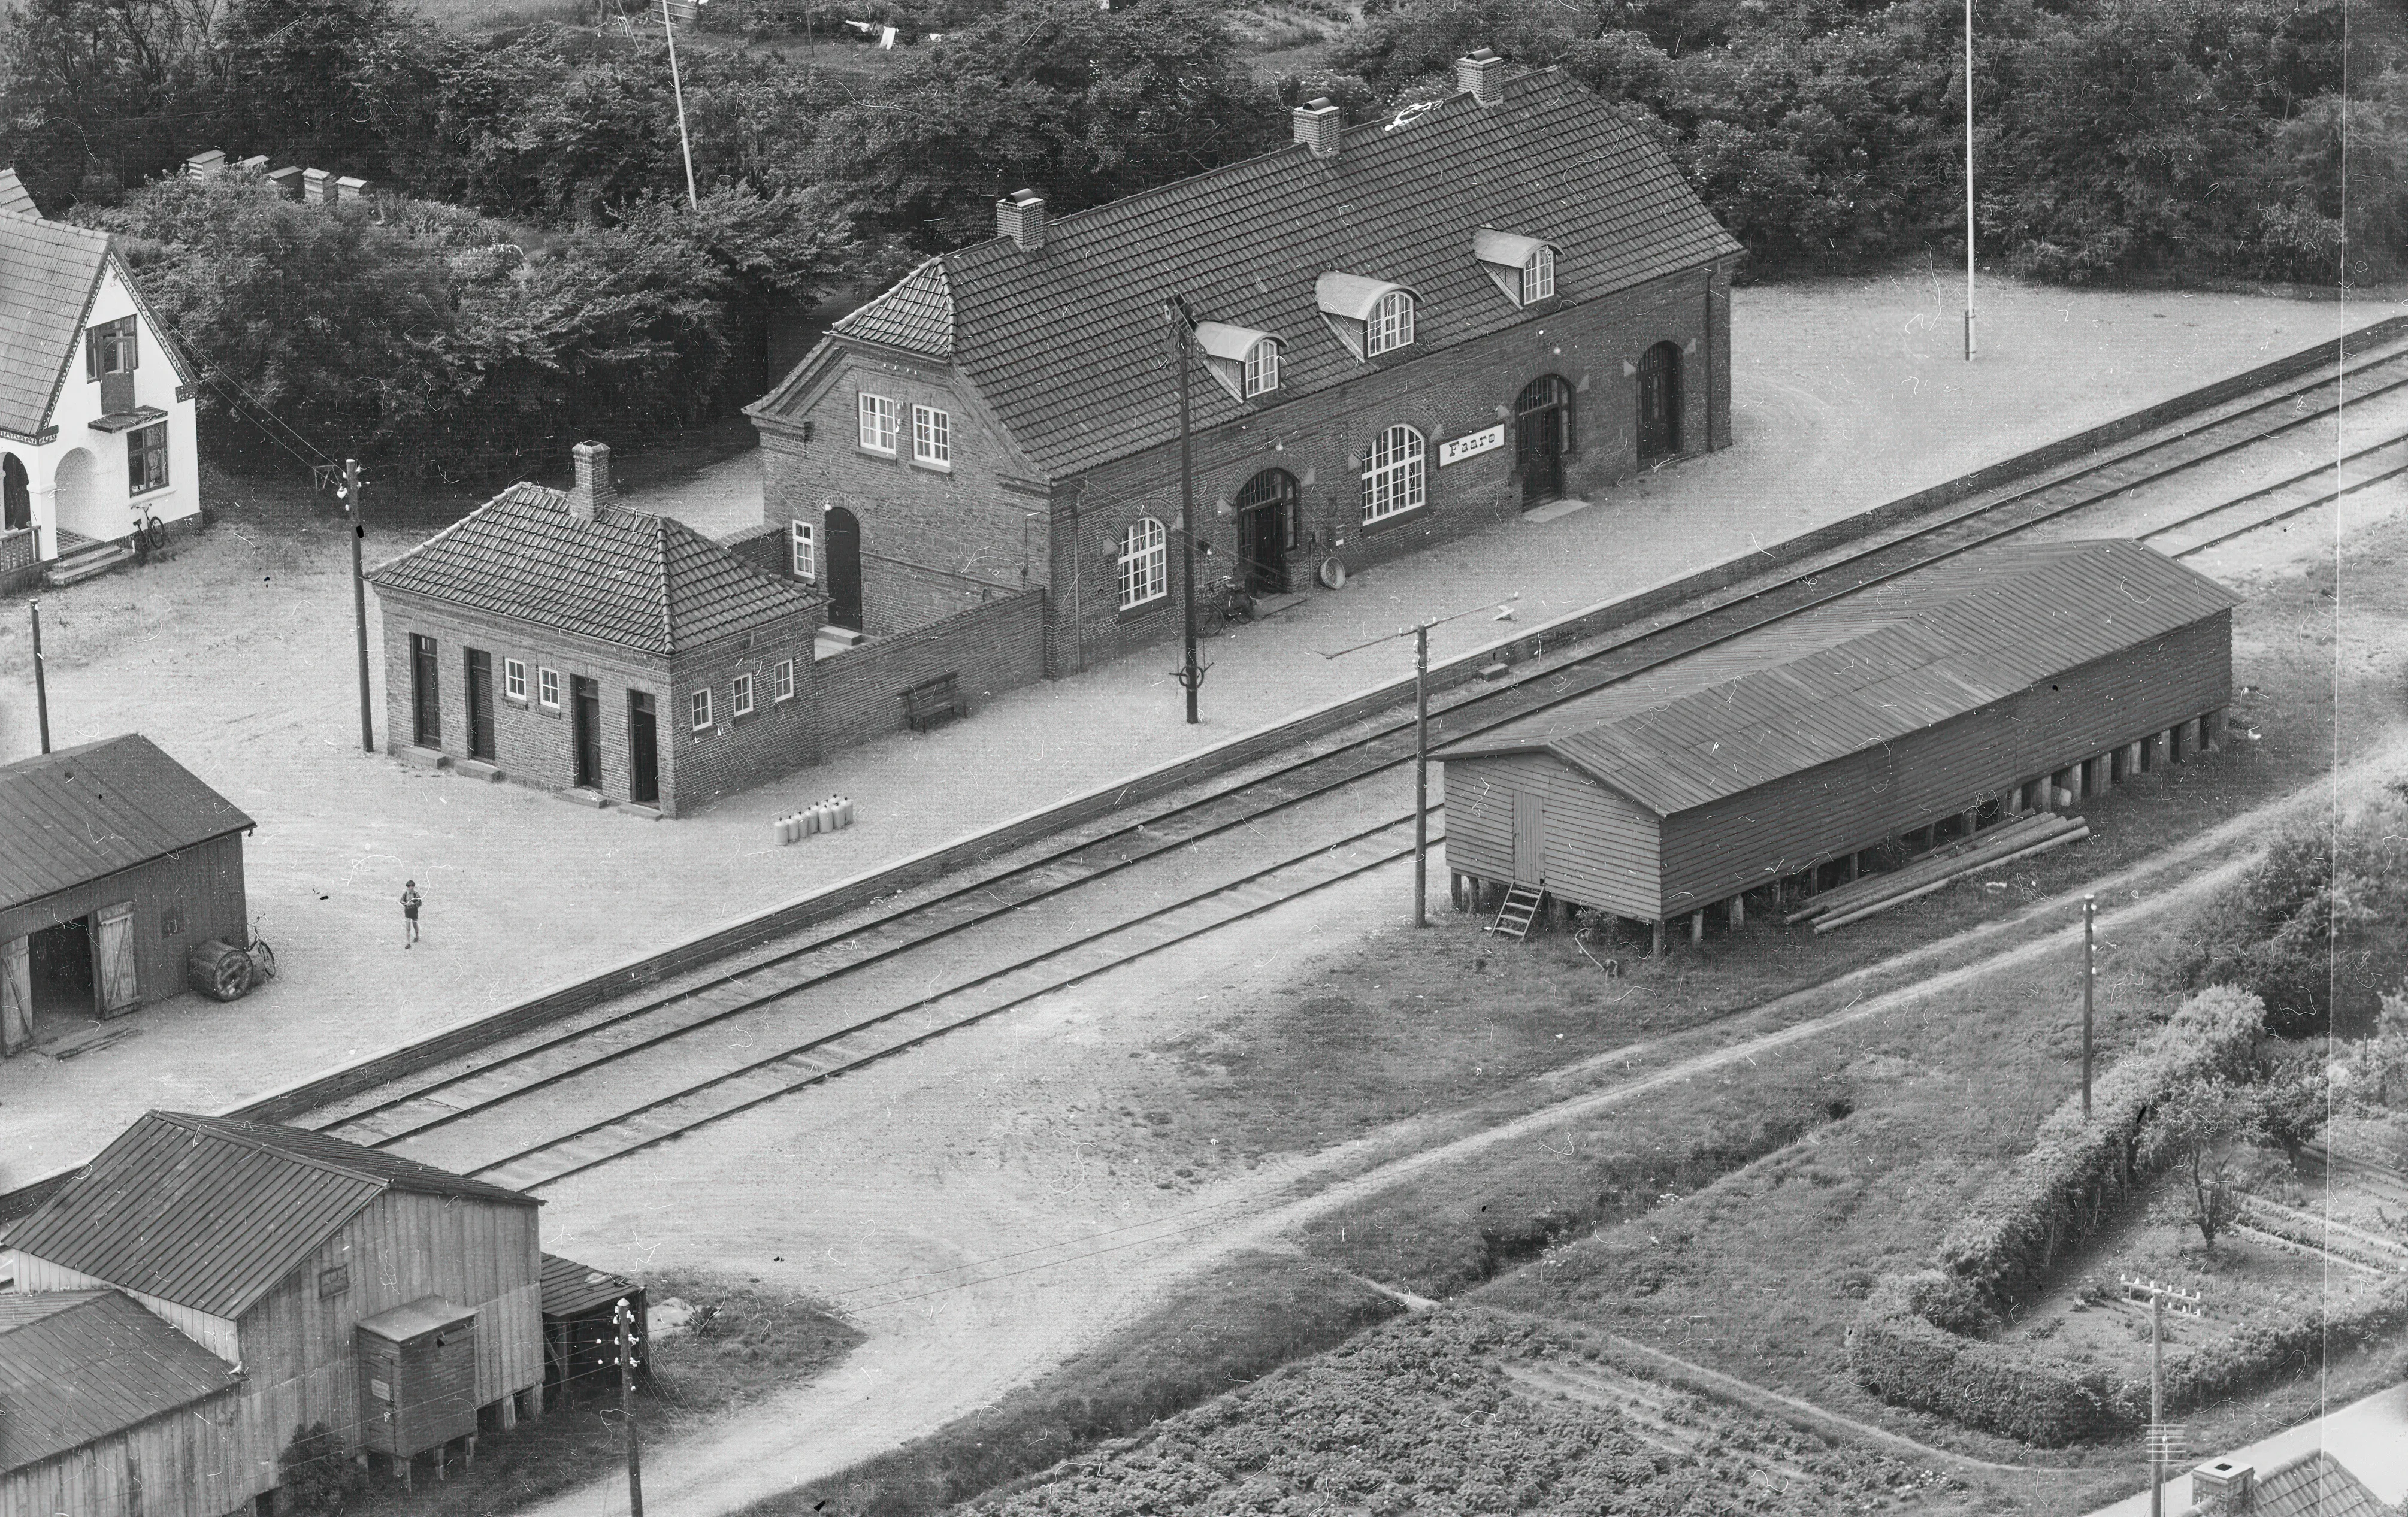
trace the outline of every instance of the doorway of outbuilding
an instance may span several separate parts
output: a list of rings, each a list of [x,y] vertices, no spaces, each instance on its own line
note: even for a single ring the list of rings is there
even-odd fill
[[[29,934],[29,966],[36,1037],[37,1040],[59,1029],[55,1024],[64,1021],[95,1019],[99,1014],[90,919],[83,916]],[[46,1032],[45,1022],[54,1023]]]
[[[1682,358],[1680,347],[1670,341],[1660,342],[1648,349],[1639,365],[1638,462],[1642,465],[1681,451]]]

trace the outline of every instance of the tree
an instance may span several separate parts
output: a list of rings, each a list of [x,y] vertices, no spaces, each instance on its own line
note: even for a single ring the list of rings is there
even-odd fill
[[[381,148],[363,93],[371,58],[393,43],[403,23],[391,0],[230,0],[218,35],[223,64],[236,86],[229,93],[226,124],[230,146],[240,151],[267,150],[282,157],[384,174]]]
[[[2209,1253],[2237,1210],[2239,1166],[2250,1143],[2263,1133],[2256,1095],[2249,1088],[2212,1078],[2179,1087],[2151,1114],[2144,1138],[2151,1166],[2173,1168],[2186,1187],[2189,1220],[2199,1228]]]

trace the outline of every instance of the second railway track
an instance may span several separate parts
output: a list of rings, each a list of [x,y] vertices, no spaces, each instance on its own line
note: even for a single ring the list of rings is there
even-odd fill
[[[853,926],[806,933],[796,946],[691,984],[627,996],[447,1071],[428,1073],[302,1120],[320,1130],[528,1190],[541,1187],[904,1051],[1140,958],[1410,855],[1412,809],[1380,809],[1367,787],[1413,761],[1413,723],[1402,714],[1263,772],[950,884],[924,901],[892,907]],[[1458,696],[1432,716],[1433,737],[1453,739],[1547,708],[1886,580],[2105,503],[2331,418],[2336,410],[2408,389],[2408,344],[2373,356],[1953,514],[1910,526],[1825,565],[1718,596],[1616,634],[1562,662]],[[2183,557],[2289,519],[2408,469],[2408,437],[2394,437],[2328,465],[2130,533]],[[1282,853],[1248,856],[1151,900],[1133,882],[1172,870],[1173,855],[1258,835],[1269,824],[1313,834]],[[946,939],[976,947],[954,970],[943,966]],[[1019,939],[986,943],[1008,922]],[[1078,904],[1079,912],[1028,909]]]

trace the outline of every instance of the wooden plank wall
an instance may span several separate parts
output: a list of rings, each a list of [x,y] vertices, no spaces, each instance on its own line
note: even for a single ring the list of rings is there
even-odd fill
[[[12,1267],[17,1289],[25,1292],[89,1289],[112,1285],[214,1354],[233,1365],[241,1362],[238,1337],[235,1322],[137,1292],[51,1262],[13,1251],[0,1255]]]
[[[0,1476],[0,1517],[224,1517],[275,1484],[272,1466],[264,1481],[239,1457],[235,1396],[230,1390],[202,1403],[149,1421],[82,1449]]]
[[[2140,648],[2094,662],[1993,706],[1912,735],[1885,747],[1838,760],[1667,819],[1664,827],[1664,910],[1678,915],[1971,809],[2020,783],[2228,705],[2231,687],[2229,612],[2221,613]]]
[[[1496,881],[1514,880],[1513,813],[1516,794],[1536,795],[1544,812],[1542,881],[1548,891],[1564,899],[1622,915],[1651,919],[1658,914],[1656,886],[1659,860],[1657,821],[1651,813],[1548,753],[1451,761],[1444,766],[1448,868]]]
[[[249,941],[241,834],[236,834],[127,869],[0,913],[0,941],[31,934],[117,902],[133,902],[137,983],[145,1002],[151,1005],[186,992],[184,963],[189,949],[214,937],[240,943]],[[164,932],[163,913],[171,906],[180,910],[180,931],[172,937]]]

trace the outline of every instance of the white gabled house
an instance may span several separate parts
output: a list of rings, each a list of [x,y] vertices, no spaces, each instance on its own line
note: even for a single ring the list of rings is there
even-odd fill
[[[0,169],[0,591],[47,576],[54,584],[97,573],[126,556],[132,537],[153,521],[171,531],[198,519],[200,505],[193,375],[136,292],[130,271],[100,231],[43,220],[11,170]]]

